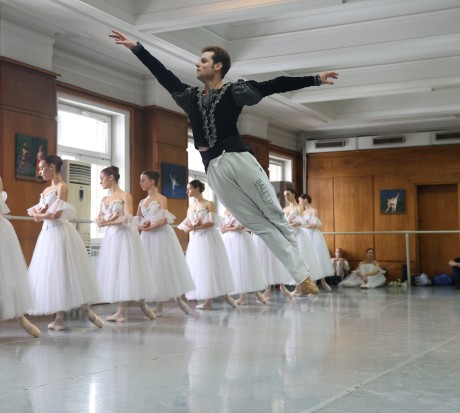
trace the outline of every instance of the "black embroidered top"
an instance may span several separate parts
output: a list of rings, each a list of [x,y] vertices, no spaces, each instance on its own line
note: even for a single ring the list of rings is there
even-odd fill
[[[280,77],[267,81],[261,82],[240,80],[235,83],[226,83],[219,89],[214,90],[206,96],[197,88],[181,82],[176,76],[146,50],[139,42],[132,51],[151,72],[162,86],[169,92],[177,104],[186,112],[189,117],[193,133],[195,147],[208,147],[208,151],[200,151],[204,165],[206,170],[211,160],[221,155],[223,151],[232,152],[252,151],[244,142],[239,134],[237,127],[237,121],[244,105],[255,105],[264,97],[272,94],[290,91],[321,84],[320,76],[292,77]]]

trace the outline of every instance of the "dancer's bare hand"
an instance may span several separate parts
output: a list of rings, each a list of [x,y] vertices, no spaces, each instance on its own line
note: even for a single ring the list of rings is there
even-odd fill
[[[133,49],[137,44],[136,42],[131,39],[120,32],[115,30],[112,30],[112,34],[109,34],[109,37],[111,37],[115,39],[115,43],[117,44],[121,44],[125,46],[130,49]]]
[[[338,73],[331,71],[327,71],[325,72],[320,73],[321,84],[330,84],[330,85],[334,84],[334,82],[328,79],[338,79]]]

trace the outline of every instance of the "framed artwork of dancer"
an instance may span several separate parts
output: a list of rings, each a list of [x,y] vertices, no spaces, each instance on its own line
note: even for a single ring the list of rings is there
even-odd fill
[[[17,133],[16,136],[16,148],[15,171],[16,180],[17,179],[31,180],[39,182],[43,182],[43,181],[39,173],[39,163],[47,154],[47,140],[41,138],[29,136]]]
[[[186,190],[187,184],[187,171],[185,166],[165,163],[161,162],[161,190],[164,196],[168,198],[184,199],[187,198]]]
[[[398,214],[405,213],[405,189],[395,189],[393,190],[380,190],[380,210],[382,214]]]

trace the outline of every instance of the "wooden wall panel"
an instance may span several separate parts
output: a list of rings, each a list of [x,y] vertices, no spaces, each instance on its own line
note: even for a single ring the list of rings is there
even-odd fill
[[[402,174],[390,174],[388,175],[378,175],[374,177],[374,192],[375,206],[374,215],[375,219],[374,224],[375,231],[403,231],[416,226],[415,219],[415,203],[415,186],[412,182],[411,176]],[[397,278],[401,276],[401,267],[406,259],[406,238],[404,234],[392,235],[394,234],[375,234],[375,248],[378,253],[378,260],[385,262],[385,266],[389,269],[390,273]],[[386,189],[401,189],[405,190],[405,204],[406,212],[401,214],[387,214],[381,213],[380,201],[380,191]],[[411,268],[415,270],[415,261],[416,253],[415,236],[412,235],[410,239],[411,243]]]
[[[57,129],[56,120],[57,116],[55,74],[4,58],[0,58],[0,166],[0,173],[3,179],[5,190],[8,194],[8,205],[11,210],[11,215],[20,216],[27,216],[26,208],[36,204],[46,184],[24,180],[17,180],[15,176],[16,138],[17,133],[41,138],[48,141],[48,154],[56,153],[56,133]],[[27,262],[29,263],[42,225],[31,221],[16,221],[11,221],[17,233]]]
[[[267,174],[268,176],[269,160],[269,142],[263,139],[258,138],[250,135],[243,135],[242,137],[245,142],[250,146],[253,152],[254,156],[258,161]]]
[[[333,199],[334,183],[332,178],[317,178],[308,182],[308,189],[307,193],[312,197],[312,206],[318,210],[318,216],[322,223],[322,228],[320,229],[324,232],[334,232],[334,216]],[[331,255],[333,257],[334,243],[334,235],[324,235]]]
[[[335,232],[373,231],[374,200],[373,189],[373,176],[359,176],[354,178],[346,177],[334,177],[334,190],[333,199],[329,201],[333,204],[334,224]],[[336,235],[334,248],[341,247],[344,251],[348,260],[352,263],[356,263],[363,259],[366,249],[374,246],[374,237],[370,234],[355,234],[353,235]]]
[[[131,143],[130,148],[130,162],[131,166],[130,170],[131,192],[133,199],[133,208],[136,209],[141,199],[143,199],[146,195],[140,187],[139,180],[141,172],[147,169],[152,169],[148,161],[152,156],[153,150],[153,145],[149,144],[145,141],[144,120],[144,113],[140,110],[132,110],[131,117],[132,121],[130,127],[130,139]]]
[[[145,132],[146,164],[146,168],[157,170],[161,173],[161,162],[185,166],[188,170],[188,156],[187,152],[188,140],[188,121],[185,115],[155,107],[149,107],[145,112],[144,116]],[[188,205],[188,199],[168,199],[168,210],[177,217],[175,224],[179,224],[186,216]],[[186,249],[188,241],[188,236],[182,231],[175,230],[177,235],[183,249]]]
[[[438,146],[355,151],[315,154],[308,155],[308,180],[309,184],[319,179],[331,178],[334,182],[334,193],[329,201],[333,204],[334,226],[336,231],[392,231],[417,230],[417,202],[416,189],[417,185],[428,184],[460,183],[460,165],[457,161],[460,145],[442,145]],[[406,262],[405,235],[378,235],[373,236],[335,235],[335,246],[343,248],[347,257],[353,265],[363,258],[365,249],[370,246],[374,246],[376,250],[376,257],[382,265],[390,269],[390,280],[401,277],[401,266]],[[385,215],[380,213],[380,193],[381,189],[406,189],[406,210],[405,214]],[[419,259],[416,236],[410,236],[411,272],[414,273]]]
[[[0,97],[2,106],[22,112],[32,112],[35,116],[56,117],[56,74],[11,60],[11,59],[0,58],[0,88],[1,92]]]

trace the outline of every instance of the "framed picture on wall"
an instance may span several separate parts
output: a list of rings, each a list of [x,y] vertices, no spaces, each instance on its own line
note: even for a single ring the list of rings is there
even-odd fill
[[[380,190],[380,210],[382,214],[398,214],[405,213],[406,206],[405,193],[405,189],[394,189],[386,190]]]
[[[166,163],[162,162],[161,165],[161,188],[163,195],[167,197],[167,198],[184,199],[188,196],[186,195],[187,179],[187,170],[185,166]]]
[[[16,134],[16,148],[15,171],[16,179],[20,179],[31,180],[39,182],[43,182],[43,181],[39,173],[39,163],[47,154],[48,144],[46,139],[19,134]]]

